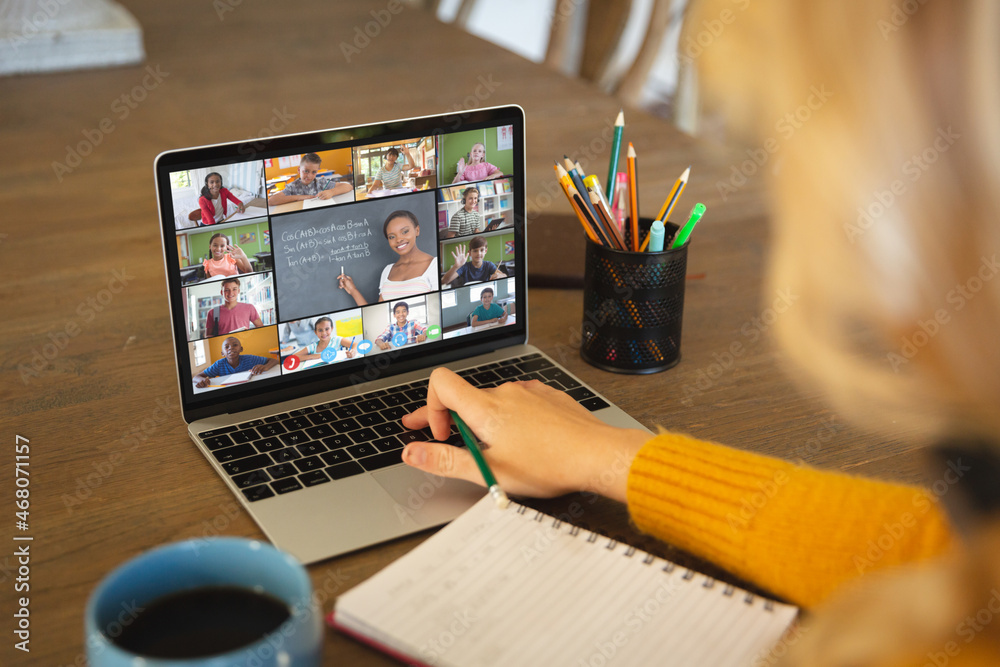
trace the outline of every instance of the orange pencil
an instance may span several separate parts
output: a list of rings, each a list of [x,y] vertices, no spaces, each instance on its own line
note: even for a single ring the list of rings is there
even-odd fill
[[[564,193],[569,201],[589,238],[594,242],[600,244],[602,243],[598,237],[596,232],[588,221],[588,217],[582,208],[582,200],[565,169],[556,163],[554,166],[558,180],[563,189]]]
[[[639,242],[638,238],[639,230],[639,217],[636,166],[636,153],[631,141],[628,146],[627,157],[628,188],[630,209],[629,215],[632,251],[638,251],[639,247]]]

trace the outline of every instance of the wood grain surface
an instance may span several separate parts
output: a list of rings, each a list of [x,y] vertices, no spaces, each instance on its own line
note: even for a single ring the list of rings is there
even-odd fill
[[[178,405],[152,168],[155,155],[168,149],[507,103],[523,105],[527,118],[529,272],[532,278],[582,275],[583,237],[553,179],[551,162],[565,153],[604,178],[611,127],[620,105],[608,96],[439,22],[425,12],[388,2],[274,3],[129,0],[126,4],[144,28],[147,59],[143,66],[1,79],[0,96],[4,157],[0,164],[0,264],[4,273],[0,288],[0,392],[6,459],[0,470],[4,509],[12,507],[14,435],[31,439],[30,574],[31,652],[29,661],[12,649],[7,618],[0,664],[83,665],[83,607],[94,586],[117,564],[156,545],[197,536],[232,535],[261,538],[262,534],[186,436]],[[902,426],[898,438],[877,437],[848,426],[813,394],[795,388],[768,336],[768,309],[780,295],[760,293],[767,246],[766,211],[759,172],[723,202],[717,187],[746,156],[705,146],[642,112],[627,109],[626,137],[638,148],[641,211],[655,214],[679,172],[692,164],[692,178],[680,209],[702,200],[709,209],[690,246],[681,364],[666,373],[642,377],[611,374],[589,367],[578,355],[583,296],[579,290],[532,289],[529,294],[530,340],[650,427],[662,426],[764,453],[803,459],[811,464],[900,479],[919,480],[912,435]],[[427,538],[425,532],[309,567],[327,612],[336,595],[365,579]],[[635,534],[621,505],[572,496],[536,504],[558,515],[576,501],[583,508],[580,522],[690,564],[691,558]],[[375,665],[393,663],[376,652],[329,631],[324,654],[326,664]],[[18,573],[11,546],[0,551],[0,587],[6,600]],[[10,545],[15,522],[8,511],[0,535]],[[726,357],[735,342],[743,352]]]

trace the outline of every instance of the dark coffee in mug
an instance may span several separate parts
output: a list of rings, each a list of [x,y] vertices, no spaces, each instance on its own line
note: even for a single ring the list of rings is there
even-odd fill
[[[228,652],[251,644],[279,628],[291,615],[288,606],[283,602],[265,593],[234,586],[209,586],[182,591],[159,598],[146,606],[131,623],[123,627],[121,634],[111,640],[122,648],[142,656],[169,659],[198,658]]]

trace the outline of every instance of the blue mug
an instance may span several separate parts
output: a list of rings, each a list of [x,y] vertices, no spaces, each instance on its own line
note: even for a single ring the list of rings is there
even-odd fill
[[[198,667],[313,667],[321,664],[322,634],[321,616],[313,600],[311,583],[305,568],[291,556],[265,543],[240,538],[222,537],[178,542],[151,550],[121,565],[104,578],[89,598],[85,614],[85,638],[88,661],[92,667]],[[287,606],[289,617],[270,633],[239,648],[202,657],[178,658],[160,658],[137,655],[115,642],[152,602],[175,594],[216,587],[235,588],[266,594]]]

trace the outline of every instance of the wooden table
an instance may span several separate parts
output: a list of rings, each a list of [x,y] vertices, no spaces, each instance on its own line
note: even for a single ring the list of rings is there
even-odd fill
[[[12,545],[13,449],[16,434],[30,439],[31,487],[30,537],[31,664],[82,665],[83,605],[94,587],[115,565],[147,549],[174,540],[213,535],[263,536],[186,436],[179,409],[152,174],[153,157],[165,149],[516,102],[527,114],[529,266],[532,285],[555,285],[582,272],[583,236],[553,180],[551,160],[566,153],[600,176],[606,168],[610,130],[619,103],[579,82],[562,77],[409,8],[392,15],[385,2],[315,3],[296,10],[283,3],[191,2],[170,3],[136,0],[127,3],[145,29],[146,66],[0,80],[3,144],[0,244],[3,437],[7,460],[1,467],[4,543]],[[626,136],[639,150],[642,211],[652,214],[683,167],[694,165],[683,208],[702,200],[709,210],[691,245],[681,364],[666,373],[646,377],[614,375],[591,368],[578,357],[582,304],[579,290],[530,290],[531,341],[652,428],[657,424],[769,454],[803,458],[811,464],[910,480],[919,479],[911,440],[878,438],[848,426],[810,394],[799,393],[785,376],[767,333],[782,295],[759,293],[767,241],[760,174],[722,201],[717,188],[746,155],[716,154],[657,119],[629,109]],[[310,567],[327,612],[336,595],[365,579],[427,538],[426,532]],[[536,504],[552,513],[580,500],[585,523],[685,563],[689,557],[635,534],[621,505],[570,497]],[[387,658],[331,632],[324,652],[328,664],[391,664]],[[11,545],[0,554],[0,580],[6,601],[18,576]],[[23,664],[13,652],[8,615],[0,664]],[[744,352],[733,357],[727,350],[738,341]]]

